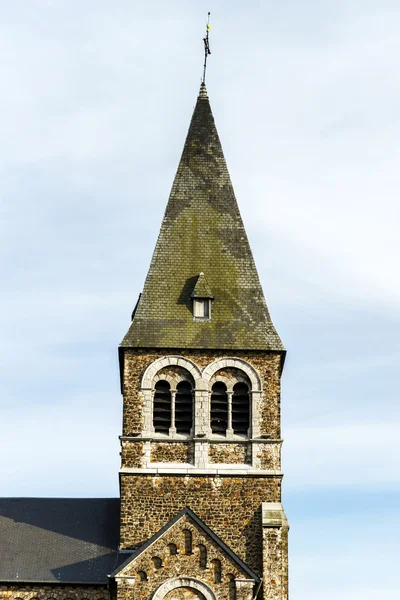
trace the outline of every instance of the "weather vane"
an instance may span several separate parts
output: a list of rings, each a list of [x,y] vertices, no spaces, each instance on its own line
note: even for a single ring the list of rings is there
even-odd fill
[[[203,75],[202,82],[205,83],[206,69],[207,65],[207,61],[208,55],[212,54],[211,53],[209,45],[209,32],[211,28],[209,21],[210,21],[210,12],[208,12],[208,17],[206,25],[206,35],[204,39],[203,37],[205,55]]]

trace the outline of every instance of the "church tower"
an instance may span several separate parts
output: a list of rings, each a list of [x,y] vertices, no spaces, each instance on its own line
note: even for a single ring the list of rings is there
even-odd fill
[[[271,320],[222,151],[204,82],[202,83],[144,287],[119,350],[123,401],[123,427],[121,443],[120,498],[120,550],[127,558],[114,572],[117,599],[162,600],[166,597],[182,600],[286,600],[288,596],[288,524],[281,502],[280,379],[286,352]]]

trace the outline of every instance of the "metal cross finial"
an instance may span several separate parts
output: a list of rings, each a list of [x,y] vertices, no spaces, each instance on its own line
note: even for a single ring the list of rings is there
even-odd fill
[[[202,83],[205,83],[206,70],[207,64],[207,58],[211,53],[209,45],[209,32],[211,28],[209,21],[210,21],[210,12],[208,12],[208,19],[206,25],[206,35],[203,39],[204,44],[205,56],[203,74]]]

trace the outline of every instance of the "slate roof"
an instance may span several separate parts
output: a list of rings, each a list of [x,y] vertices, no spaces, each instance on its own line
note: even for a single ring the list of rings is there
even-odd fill
[[[204,273],[200,273],[192,293],[191,296],[193,298],[213,298],[213,295],[210,289],[206,279]]]
[[[0,581],[15,582],[46,582],[103,584],[108,583],[108,575],[127,555],[118,555],[120,499],[2,498],[0,502]]]
[[[265,350],[285,350],[271,320],[233,189],[204,84],[202,84],[180,161],[143,291],[135,311],[131,326],[120,347],[186,348]],[[200,272],[204,272],[214,297],[211,321],[198,322],[193,320],[191,295]]]
[[[209,537],[220,547],[222,551],[230,557],[249,577],[259,583],[260,580],[257,574],[240,559],[236,553],[232,550],[222,541],[220,537],[213,532],[188,506],[182,510],[174,517],[162,528],[142,545],[138,548],[122,563],[117,567],[111,575],[114,577],[119,573],[129,564],[144,552],[148,548],[153,544],[168,530],[179,521],[182,517],[187,516]]]

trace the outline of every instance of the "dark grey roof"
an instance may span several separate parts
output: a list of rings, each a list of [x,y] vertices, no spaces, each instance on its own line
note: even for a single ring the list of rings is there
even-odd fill
[[[109,582],[107,576],[125,556],[119,558],[117,550],[119,539],[119,499],[1,498],[0,503],[0,581],[15,582],[60,582],[101,584]]]
[[[111,575],[114,577],[132,561],[139,556],[185,515],[194,521],[196,525],[203,530],[205,534],[211,538],[235,563],[253,579],[258,583],[260,580],[257,574],[240,559],[236,553],[232,550],[221,540],[219,536],[212,531],[188,506],[179,512],[162,528],[142,545],[138,548],[122,563],[117,567]]]
[[[130,329],[121,343],[121,347],[188,348],[262,350],[284,351],[284,348],[271,320],[233,189],[204,84],[202,84],[176,175],[143,291],[134,314]],[[204,272],[214,297],[211,321],[198,322],[193,319],[191,295],[200,272]]]

